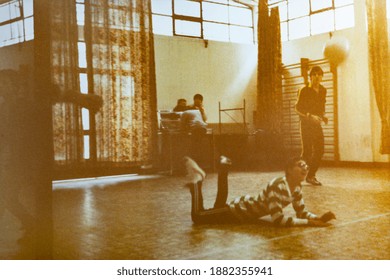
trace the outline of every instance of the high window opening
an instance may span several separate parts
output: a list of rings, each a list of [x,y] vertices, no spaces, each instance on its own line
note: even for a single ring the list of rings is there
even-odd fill
[[[355,23],[354,14],[354,0],[269,0],[268,3],[270,8],[278,6],[280,14],[281,28],[282,41],[286,41],[334,31],[354,27]]]
[[[33,0],[15,0],[11,1],[3,1],[0,5],[0,47],[16,44],[26,41],[32,40],[34,37],[33,8]]]
[[[171,36],[182,36],[219,41],[243,43],[254,43],[254,31],[253,10],[249,7],[231,0],[152,0],[153,26],[153,32],[156,34]]]
[[[78,30],[78,53],[79,63],[78,65],[79,69],[80,91],[83,94],[88,94],[88,87],[87,64],[86,45],[84,37],[85,15],[85,5],[84,0],[76,0],[76,10]],[[83,159],[90,159],[90,120],[91,116],[89,110],[83,107],[81,113],[83,132]]]

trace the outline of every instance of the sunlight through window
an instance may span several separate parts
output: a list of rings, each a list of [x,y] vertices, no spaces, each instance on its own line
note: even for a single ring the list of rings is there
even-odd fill
[[[33,8],[33,0],[15,0],[11,1],[1,1],[0,8],[0,47],[16,44],[26,41],[32,40],[34,37]]]
[[[280,16],[282,41],[292,40],[313,35],[321,34],[329,32],[353,27],[355,25],[354,14],[354,0],[269,0],[268,3],[270,9],[277,6],[279,9]]]
[[[200,1],[188,0],[152,0],[153,26],[153,32],[156,34],[171,36],[184,36],[221,41],[229,41],[245,43],[254,43],[253,11],[251,7],[239,3],[233,0],[204,0]],[[242,31],[242,35],[237,33]]]

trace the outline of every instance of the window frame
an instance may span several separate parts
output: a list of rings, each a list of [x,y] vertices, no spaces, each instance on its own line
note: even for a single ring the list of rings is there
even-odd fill
[[[242,43],[249,43],[253,44],[256,42],[255,25],[253,14],[255,13],[253,8],[237,2],[233,0],[226,0],[227,3],[210,0],[184,0],[186,1],[195,2],[199,3],[200,7],[200,13],[199,17],[189,16],[179,14],[175,13],[175,0],[171,0],[171,12],[170,14],[154,12],[152,11],[152,16],[169,17],[172,19],[172,35],[166,35],[171,33],[167,31],[166,34],[162,34],[160,35],[170,36],[185,37],[196,38],[206,40],[215,40],[227,42],[237,42],[232,39],[232,35],[231,26],[235,27],[244,28],[251,30],[251,40],[246,41]],[[228,11],[228,22],[224,22],[209,20],[204,19],[204,3],[227,6]],[[205,24],[219,24],[227,26],[228,30],[228,40],[220,40],[206,36],[205,28]],[[231,8],[236,8],[249,10],[251,14],[251,26],[242,24],[231,23],[230,18]],[[200,36],[185,34],[181,34],[177,32],[176,20],[179,20],[197,23],[200,24]],[[153,0],[156,1],[162,1],[160,0]],[[158,35],[160,33],[154,33]]]
[[[284,37],[286,42],[287,41],[304,38],[320,34],[323,34],[327,32],[332,32],[343,29],[349,28],[353,27],[346,27],[339,29],[337,27],[336,15],[336,11],[342,8],[352,6],[354,9],[354,0],[352,3],[336,6],[335,0],[331,0],[331,6],[327,7],[316,10],[313,11],[312,2],[314,0],[306,0],[309,5],[309,12],[307,15],[291,18],[289,14],[289,5],[295,0],[275,0],[268,4],[269,9],[280,6],[280,5],[285,4],[286,6],[287,19],[280,22],[281,25],[286,23],[286,30],[287,34]],[[332,11],[333,21],[333,26],[331,30],[318,33],[317,32],[313,33],[312,22],[312,17],[319,14],[323,13]],[[309,28],[310,32],[308,36],[305,36],[297,38],[290,38],[290,22],[305,17],[309,17]]]
[[[0,41],[0,48],[3,47],[22,43],[28,41],[33,40],[34,38],[34,32],[31,33],[33,34],[27,34],[26,31],[26,21],[34,18],[34,11],[33,9],[31,15],[25,16],[24,9],[25,0],[10,0],[8,1],[0,4],[0,8],[2,6],[9,6],[16,3],[20,6],[19,7],[20,15],[16,17],[5,20],[3,21],[0,17],[0,28],[8,25],[12,29],[11,25],[16,23],[21,22],[22,30],[21,32],[18,32],[18,36],[5,39]]]

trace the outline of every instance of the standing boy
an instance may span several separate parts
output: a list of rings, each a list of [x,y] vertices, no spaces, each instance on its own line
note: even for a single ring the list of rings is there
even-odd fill
[[[301,89],[299,92],[298,100],[295,107],[296,111],[300,117],[300,123],[302,147],[302,152],[301,157],[307,162],[310,167],[306,180],[310,184],[319,186],[322,185],[316,178],[316,173],[319,167],[321,159],[324,153],[324,137],[322,127],[322,121],[326,124],[328,120],[325,116],[326,89],[321,84],[323,76],[323,70],[318,66],[314,66],[310,72],[310,83]]]

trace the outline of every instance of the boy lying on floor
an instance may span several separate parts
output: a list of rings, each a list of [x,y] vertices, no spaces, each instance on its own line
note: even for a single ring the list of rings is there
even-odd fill
[[[217,195],[213,209],[203,209],[202,184],[207,174],[189,157],[184,157],[187,172],[192,182],[188,184],[192,198],[192,212],[191,210],[192,221],[197,224],[214,223],[257,222],[261,218],[270,215],[272,221],[275,225],[282,226],[312,226],[321,227],[330,226],[329,221],[336,218],[334,214],[330,211],[319,217],[305,210],[305,207],[301,192],[302,188],[301,183],[306,178],[308,171],[308,166],[301,158],[294,158],[288,161],[285,170],[285,176],[276,178],[270,181],[265,190],[261,191],[259,195],[255,196],[245,195],[237,198],[226,205],[228,194],[228,170],[231,165],[231,160],[221,155],[219,166],[218,177],[218,188]],[[296,217],[290,217],[283,214],[283,208],[290,204],[291,202],[296,213]]]

